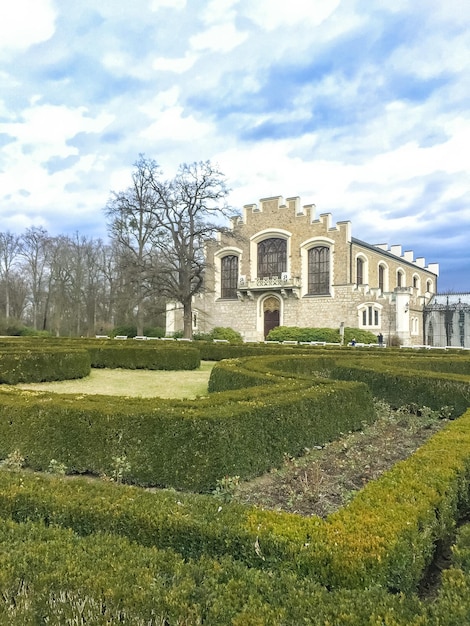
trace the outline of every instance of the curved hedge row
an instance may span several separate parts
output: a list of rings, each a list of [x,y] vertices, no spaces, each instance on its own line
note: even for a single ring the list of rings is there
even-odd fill
[[[52,458],[64,463],[73,472],[111,475],[116,458],[125,456],[130,467],[125,479],[136,484],[167,486],[198,491],[211,491],[222,476],[237,474],[244,478],[253,477],[283,463],[286,454],[297,456],[308,446],[324,444],[342,432],[359,428],[362,422],[373,420],[373,402],[367,387],[360,383],[330,382],[326,385],[288,381],[274,386],[268,395],[264,387],[255,387],[216,394],[196,400],[163,400],[101,396],[78,396],[47,393],[31,393],[14,389],[0,390],[0,459],[17,448],[27,459],[28,465],[35,469],[46,469]]]
[[[349,505],[325,521],[230,504],[205,496],[168,491],[148,493],[132,487],[45,478],[28,473],[0,474],[0,516],[22,522],[35,519],[35,525],[3,524],[0,539],[7,562],[0,575],[0,586],[10,623],[24,624],[57,614],[56,623],[77,617],[79,609],[94,623],[160,621],[217,624],[303,624],[415,626],[465,624],[470,619],[468,538],[464,530],[459,537],[454,568],[444,575],[442,588],[434,604],[419,600],[414,592],[432,558],[436,545],[453,535],[458,518],[470,510],[470,410],[441,431],[411,457],[365,487]],[[76,457],[96,455],[110,471],[109,454],[123,455],[145,471],[150,467],[138,452],[167,438],[170,454],[157,461],[177,475],[181,467],[200,478],[227,461],[244,464],[245,471],[260,471],[256,459],[279,455],[287,443],[300,452],[304,436],[313,437],[313,430],[330,437],[369,416],[372,389],[379,396],[402,401],[404,397],[438,408],[450,403],[455,417],[469,404],[468,357],[456,357],[454,365],[434,357],[429,368],[418,358],[398,353],[359,353],[345,350],[274,356],[221,362],[213,373],[213,389],[237,389],[216,393],[195,403],[107,399],[110,411],[105,412],[103,399],[19,393],[15,390],[0,391],[0,457],[17,448],[14,441],[23,441],[38,457],[44,465],[77,447]],[[113,554],[113,569],[104,569],[101,561]],[[55,526],[69,527],[86,538],[80,539]],[[350,382],[324,380],[329,376],[348,378]],[[54,527],[45,529],[37,525],[42,522]],[[18,577],[24,584],[18,593]]]
[[[90,374],[91,363],[89,353],[82,349],[58,348],[26,349],[1,349],[0,354],[0,383],[7,384],[54,381],[67,379],[82,378]]]
[[[160,344],[148,346],[148,342],[140,342],[132,344],[124,342],[119,345],[108,343],[98,346],[89,343],[85,345],[91,359],[91,366],[95,368],[115,368],[161,370],[194,370],[200,366],[200,352],[194,347],[187,346],[174,348]]]
[[[470,623],[470,569],[468,527],[461,531],[455,546],[453,567],[443,573],[443,584],[435,600],[431,602],[419,599],[415,594],[391,594],[379,587],[362,590],[328,590],[313,581],[301,579],[289,572],[268,572],[248,567],[228,557],[212,558],[207,556],[186,560],[172,550],[144,547],[124,538],[102,532],[82,538],[65,529],[34,523],[3,522],[0,529],[0,548],[2,553],[0,621],[10,626],[84,624],[99,626],[122,623],[136,625],[204,624],[208,626],[281,626],[303,624],[310,626],[459,626]]]
[[[460,515],[470,512],[470,411],[431,439],[416,453],[364,488],[348,506],[324,520],[253,508],[230,503],[221,506],[220,500],[207,496],[166,491],[151,493],[134,488],[78,479],[73,481],[25,474],[0,472],[0,516],[18,521],[43,521],[51,525],[71,528],[81,536],[94,532],[109,532],[122,535],[142,545],[176,549],[186,558],[232,556],[249,567],[288,572],[316,582],[330,589],[364,589],[373,587],[409,593],[415,590],[431,561],[436,545],[450,538]]]

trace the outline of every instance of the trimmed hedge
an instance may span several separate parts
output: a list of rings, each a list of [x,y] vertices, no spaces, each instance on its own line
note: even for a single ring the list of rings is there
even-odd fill
[[[131,345],[127,342],[113,341],[112,345],[108,343],[96,346],[87,343],[86,348],[90,355],[92,368],[116,368],[162,370],[194,370],[200,366],[200,353],[198,348],[185,346],[171,347],[160,344],[147,346],[147,342],[136,342]]]
[[[283,626],[294,624],[317,626],[461,626],[470,622],[470,590],[468,556],[468,529],[460,531],[454,554],[454,566],[443,573],[443,586],[434,602],[421,601],[415,594],[390,594],[379,587],[358,591],[341,590],[330,591],[307,579],[301,579],[288,572],[269,572],[247,567],[228,557],[216,559],[205,556],[198,559],[183,560],[175,551],[143,547],[118,536],[100,533],[85,537],[79,537],[64,529],[33,523],[19,524],[5,521],[0,528],[0,549],[2,553],[0,621],[11,626],[31,626],[45,623],[55,626],[67,624],[91,624],[98,626],[121,623],[143,626],[147,624],[205,624],[209,626]]]
[[[216,394],[196,401],[186,401],[122,398],[103,396],[81,397],[48,393],[32,393],[16,390],[0,391],[0,457],[5,457],[15,449],[19,449],[33,469],[46,469],[52,458],[64,463],[73,472],[111,475],[115,457],[126,456],[131,468],[126,478],[133,483],[164,486],[201,491],[211,491],[222,476],[236,474],[244,478],[253,477],[275,466],[281,465],[286,454],[297,456],[307,447],[323,444],[345,431],[359,428],[362,422],[372,420],[374,416],[372,398],[366,386],[360,383],[330,383],[326,386],[288,381],[273,387],[270,395],[261,387]]]
[[[359,626],[369,625],[408,626],[423,624],[424,610],[417,598],[392,597],[379,589],[358,593],[343,591],[331,593],[313,582],[299,579],[290,573],[278,572],[274,574],[245,566],[227,557],[215,560],[205,556],[199,559],[186,561],[172,551],[141,547],[123,538],[106,534],[98,534],[84,538],[62,529],[34,524],[17,524],[9,522],[0,527],[0,548],[2,552],[2,568],[0,572],[0,589],[2,596],[0,619],[10,626],[31,626],[45,623],[55,626],[67,624],[91,624],[98,626],[121,623],[136,625],[204,624],[208,626],[284,626],[288,624]]]
[[[0,383],[6,384],[31,383],[80,378],[90,375],[90,356],[86,350],[63,348],[43,349],[20,349],[0,349]]]
[[[464,375],[440,373],[436,371],[428,371],[423,368],[414,370],[409,363],[407,366],[399,361],[394,363],[380,362],[373,363],[373,369],[368,362],[331,366],[330,374],[332,378],[342,380],[352,380],[366,382],[373,395],[383,399],[394,407],[413,403],[419,406],[427,406],[433,409],[437,410],[444,406],[451,407],[453,416],[461,415],[470,404],[470,382],[468,376]]]
[[[376,586],[393,591],[409,593],[415,590],[432,559],[436,544],[445,542],[452,536],[459,516],[470,512],[470,410],[462,418],[450,423],[407,460],[398,464],[376,481],[369,483],[347,507],[323,520],[241,506],[232,503],[221,505],[220,500],[211,497],[164,491],[153,494],[130,487],[88,482],[83,479],[54,479],[20,473],[16,475],[0,471],[0,514],[15,521],[42,520],[49,524],[69,527],[83,536],[96,531],[122,534],[145,546],[171,547],[186,557],[197,558],[204,554],[214,557],[226,554],[244,562],[247,566],[291,572],[318,582],[330,589],[363,589]]]
[[[336,343],[341,341],[341,336],[338,328],[316,328],[289,326],[280,326],[271,330],[268,336],[268,340],[273,341],[295,341],[304,342],[319,341]],[[354,337],[357,342],[370,344],[371,343],[377,343],[377,335],[369,331],[357,328],[344,327],[344,343],[347,345]]]
[[[124,456],[131,466],[130,479],[145,482],[145,472],[168,471],[185,487],[206,488],[225,474],[255,475],[287,454],[300,454],[307,438],[334,437],[339,432],[359,427],[362,421],[371,418],[371,395],[364,383],[387,401],[412,402],[438,408],[448,404],[458,416],[468,405],[470,383],[464,373],[437,373],[440,364],[435,356],[431,372],[419,366],[421,361],[407,356],[357,353],[347,350],[340,362],[337,353],[317,352],[313,355],[281,356],[226,362],[217,365],[214,387],[222,389],[235,385],[242,389],[215,394],[196,403],[113,399],[93,398],[64,397],[4,390],[0,396],[0,457],[19,448],[33,468],[37,462],[45,468],[53,457],[76,471],[89,471],[78,466],[81,456],[111,474],[115,458]],[[324,521],[224,504],[210,498],[170,493],[166,504],[155,494],[153,507],[129,489],[119,501],[103,494],[96,505],[85,488],[81,497],[90,499],[90,507],[78,505],[73,497],[60,495],[51,502],[37,486],[27,495],[24,478],[13,488],[3,487],[0,509],[18,521],[32,516],[51,523],[83,525],[79,532],[112,531],[130,536],[138,542],[174,547],[187,557],[228,554],[253,568],[271,569],[277,577],[299,575],[306,582],[309,578],[331,589],[367,590],[351,591],[340,622],[327,599],[321,609],[325,620],[335,614],[339,623],[424,624],[430,615],[439,623],[437,614],[411,602],[417,611],[404,622],[400,604],[394,619],[385,589],[410,594],[415,590],[434,553],[435,545],[451,537],[458,517],[470,509],[470,411],[436,435],[407,461],[399,464],[357,495],[350,505]],[[374,586],[378,605],[375,622],[357,622],[352,609],[372,593],[366,589]],[[341,383],[316,378],[320,374],[364,381]],[[462,357],[454,370],[464,372],[469,360]],[[300,611],[293,623],[309,623]],[[453,583],[463,582],[460,574],[454,574]]]

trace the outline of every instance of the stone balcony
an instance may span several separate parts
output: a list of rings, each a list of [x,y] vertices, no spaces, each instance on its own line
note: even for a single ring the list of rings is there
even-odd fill
[[[289,277],[286,273],[280,277],[276,276],[270,277],[262,277],[251,279],[241,276],[238,282],[237,295],[240,299],[248,298],[254,299],[254,292],[278,292],[281,297],[285,299],[289,297],[300,298],[300,292],[301,282],[299,277]]]

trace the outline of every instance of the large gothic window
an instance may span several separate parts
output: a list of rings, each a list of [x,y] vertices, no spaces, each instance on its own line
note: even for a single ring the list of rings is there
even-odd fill
[[[234,255],[227,255],[221,259],[221,298],[237,298],[238,269],[238,257]]]
[[[269,238],[262,241],[258,244],[258,278],[275,277],[281,277],[281,274],[287,270],[287,243],[285,239],[277,238]]]
[[[330,251],[328,247],[324,246],[317,246],[310,249],[308,253],[308,293],[312,295],[322,295],[329,294],[330,288]]]

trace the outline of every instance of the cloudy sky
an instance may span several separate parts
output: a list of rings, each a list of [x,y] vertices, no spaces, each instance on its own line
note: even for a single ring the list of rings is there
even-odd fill
[[[210,160],[222,169],[232,190],[229,201],[238,208],[268,196],[300,196],[303,204],[316,203],[318,213],[331,212],[334,221],[351,219],[353,236],[371,243],[399,244],[440,265],[439,290],[470,291],[470,206],[469,202],[470,90],[470,2],[464,0],[120,0],[17,0],[0,4],[0,230],[20,233],[30,226],[44,226],[51,235],[71,233],[107,238],[103,209],[111,192],[127,188],[133,164],[141,153],[158,161],[168,178],[174,175],[179,163]]]

